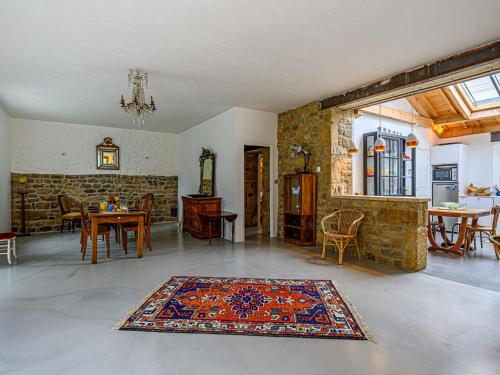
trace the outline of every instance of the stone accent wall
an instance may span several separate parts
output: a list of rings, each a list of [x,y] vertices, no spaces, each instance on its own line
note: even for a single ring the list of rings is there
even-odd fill
[[[319,166],[321,170],[317,175],[317,245],[322,241],[322,237],[319,226],[319,220],[328,213],[327,203],[332,195],[347,194],[351,192],[352,186],[352,161],[347,152],[351,137],[351,111],[342,111],[332,108],[320,110],[320,102],[313,102],[303,106],[280,114],[278,118],[278,159],[279,181],[279,206],[278,235],[282,238],[284,217],[283,212],[284,194],[283,189],[284,175],[302,170],[303,164],[303,155],[296,155],[290,148],[294,145],[302,145],[306,150],[312,152],[309,166],[312,172],[316,172]]]
[[[409,198],[369,196],[340,196],[333,197],[328,201],[327,208],[331,213],[337,209],[350,208],[361,210],[365,215],[358,233],[361,254],[363,258],[409,271],[417,271],[426,268],[427,252],[427,211],[429,198]],[[355,254],[355,249],[350,247],[345,251]],[[332,256],[332,251],[329,247],[328,256]]]
[[[119,195],[130,206],[134,200],[149,192],[154,194],[153,222],[175,221],[176,217],[172,215],[172,209],[177,209],[177,198],[178,180],[177,176],[131,176],[111,174],[72,175],[52,174],[27,174],[28,182],[25,187],[28,193],[26,197],[26,227],[29,232],[50,232],[60,230],[61,216],[57,195],[62,194],[74,197],[82,201],[85,205],[97,203],[106,199],[107,194]],[[15,182],[20,174],[12,173],[11,205],[12,213],[12,230],[17,232],[20,228],[20,196],[16,193],[18,189]]]

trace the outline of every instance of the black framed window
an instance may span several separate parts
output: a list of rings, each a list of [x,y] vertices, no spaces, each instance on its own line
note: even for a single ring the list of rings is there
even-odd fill
[[[406,146],[406,141],[405,137],[382,133],[380,135],[386,142],[386,147],[384,151],[379,153],[374,151],[374,144],[379,134],[378,132],[365,133],[363,137],[364,175],[364,194],[369,195],[394,196],[415,196],[416,177],[414,172],[416,161],[415,159],[416,151]]]

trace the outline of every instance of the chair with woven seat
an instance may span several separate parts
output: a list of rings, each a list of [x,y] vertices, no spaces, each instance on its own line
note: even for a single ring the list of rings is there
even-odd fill
[[[76,201],[68,196],[64,195],[58,195],[58,200],[61,212],[62,218],[61,226],[60,231],[63,232],[65,223],[69,222],[69,228],[74,234],[75,228],[75,224],[80,223],[80,213],[77,211],[71,211],[72,206],[76,204]]]
[[[500,235],[493,235],[490,237],[490,241],[492,242],[497,260],[500,260]]]
[[[91,228],[87,216],[84,211],[83,205],[80,202],[79,206],[79,210],[81,225],[81,239],[80,244],[81,242],[82,261],[84,260],[86,253],[88,237],[92,236],[91,235]],[[98,236],[102,236],[105,238],[107,251],[107,257],[110,258],[110,229],[108,224],[102,224],[98,226]]]
[[[7,260],[10,266],[17,262],[16,246],[15,241],[16,237],[16,233],[12,232],[8,232],[6,233],[0,233],[0,254],[7,255]]]
[[[143,200],[139,205],[139,209],[145,211],[146,213],[144,221],[144,233],[146,241],[149,251],[152,251],[151,232],[151,225],[153,205],[153,200]],[[128,251],[128,233],[132,232],[136,233],[136,237],[137,239],[138,223],[125,223],[121,225],[122,241],[122,245],[124,250],[127,255]]]
[[[473,235],[475,240],[475,234],[478,233],[480,234],[480,240],[481,248],[483,248],[483,238],[482,234],[485,233],[488,237],[495,236],[500,213],[500,206],[494,206],[491,210],[492,219],[491,226],[486,226],[476,225],[474,226],[471,224],[468,225],[468,229],[471,233],[471,237]]]
[[[326,245],[332,245],[338,248],[339,256],[338,264],[343,264],[344,252],[348,245],[353,242],[357,251],[358,259],[361,259],[360,251],[357,236],[358,230],[364,215],[361,211],[352,209],[343,209],[334,212],[322,219],[321,224],[323,235],[323,247],[322,258],[324,258],[326,254]]]

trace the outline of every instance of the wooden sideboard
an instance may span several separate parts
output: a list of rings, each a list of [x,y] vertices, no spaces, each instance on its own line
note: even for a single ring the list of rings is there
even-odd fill
[[[221,230],[220,226],[213,226],[210,233],[209,221],[202,219],[202,216],[211,213],[221,213],[221,198],[217,197],[208,197],[198,196],[194,197],[190,196],[182,196],[183,210],[183,231],[187,232],[196,237],[201,239],[212,238],[217,238],[221,236]]]

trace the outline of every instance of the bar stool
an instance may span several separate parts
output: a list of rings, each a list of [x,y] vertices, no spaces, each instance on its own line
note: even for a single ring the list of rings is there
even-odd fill
[[[12,232],[6,233],[0,233],[0,255],[7,255],[7,259],[10,266],[11,265],[17,262],[16,247],[15,245],[16,233]]]

